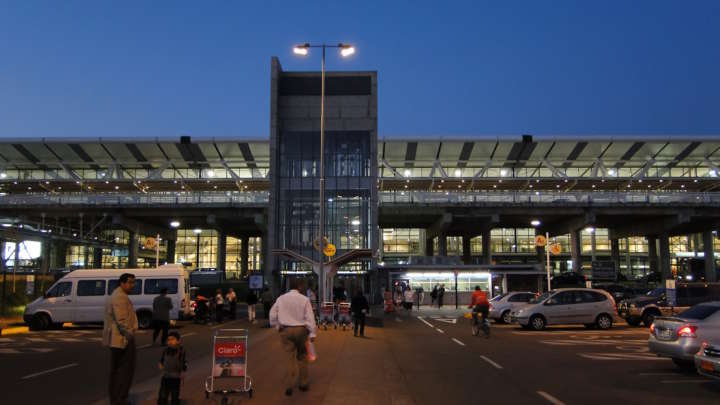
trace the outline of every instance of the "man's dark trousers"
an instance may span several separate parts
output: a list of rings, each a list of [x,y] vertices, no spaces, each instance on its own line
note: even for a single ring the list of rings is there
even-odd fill
[[[179,398],[180,394],[181,379],[177,378],[173,378],[163,377],[161,381],[161,385],[158,397],[158,405],[167,405],[169,397],[171,400],[170,404],[175,405],[181,404]]]
[[[159,320],[154,320],[153,323],[154,330],[153,333],[153,345],[156,340],[159,333],[162,331],[161,342],[162,345],[166,345],[168,336],[169,321]]]
[[[365,320],[366,317],[365,314],[358,314],[354,315],[354,335],[357,336],[358,334],[358,329],[359,327],[361,337],[362,336],[364,336]]]
[[[135,342],[131,338],[124,349],[116,348],[111,348],[111,366],[109,386],[109,393],[111,405],[125,405],[129,404],[128,400],[129,392],[132,382],[135,367],[136,355]]]

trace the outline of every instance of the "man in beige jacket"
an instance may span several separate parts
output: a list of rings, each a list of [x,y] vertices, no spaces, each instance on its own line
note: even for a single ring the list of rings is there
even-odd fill
[[[135,348],[135,334],[138,329],[138,322],[134,308],[128,296],[135,286],[135,275],[128,273],[120,275],[119,285],[112,293],[106,302],[104,318],[103,344],[111,349],[111,367],[109,381],[109,392],[111,405],[129,405],[129,392],[134,373],[136,353]]]

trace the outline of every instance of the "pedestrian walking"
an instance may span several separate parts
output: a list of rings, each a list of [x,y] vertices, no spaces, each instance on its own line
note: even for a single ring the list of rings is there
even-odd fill
[[[422,286],[420,284],[416,290],[416,295],[418,304],[417,305],[418,310],[420,310],[421,304],[423,303],[424,299],[424,290]]]
[[[441,284],[439,289],[438,290],[438,294],[437,298],[438,302],[438,308],[440,308],[443,306],[443,302],[445,291],[445,285],[443,284]]]
[[[264,318],[268,321],[266,327],[270,327],[269,317],[271,308],[274,302],[274,298],[272,293],[268,287],[264,287],[263,292],[261,295],[261,299],[263,304],[264,314]]]
[[[187,370],[186,352],[180,344],[180,334],[174,330],[168,337],[168,346],[162,353],[158,366],[163,372],[158,398],[158,405],[167,405],[169,397],[172,405],[180,405],[180,391],[183,375]]]
[[[256,293],[252,290],[250,290],[247,297],[246,301],[248,308],[248,319],[252,324],[256,323],[256,305],[258,301]]]
[[[365,319],[366,315],[369,311],[369,305],[367,300],[359,288],[356,293],[351,302],[351,306],[350,310],[353,315],[354,327],[354,336],[358,337],[358,328],[361,337],[364,337]]]
[[[161,342],[162,346],[165,346],[168,338],[168,331],[170,324],[170,311],[173,307],[172,300],[167,296],[168,288],[162,288],[159,295],[153,299],[153,305],[152,321],[153,325],[153,336],[152,345],[154,345],[158,335],[159,335],[162,330]]]
[[[286,396],[291,396],[296,382],[301,392],[309,390],[307,341],[313,342],[316,335],[316,324],[310,300],[299,291],[303,291],[304,283],[303,279],[292,279],[291,284],[291,290],[278,298],[270,310],[270,323],[279,330],[283,348],[286,354],[288,363],[284,380]]]
[[[435,284],[432,289],[430,294],[431,298],[431,306],[434,305],[438,295],[438,288],[439,290],[438,284]]]
[[[229,313],[230,319],[235,320],[237,315],[237,296],[232,287],[230,287],[225,297],[225,300],[229,309]]]
[[[217,323],[221,323],[223,322],[224,302],[223,294],[221,289],[216,289],[215,303],[216,319]]]
[[[123,273],[119,279],[119,285],[107,300],[104,311],[103,345],[109,347],[111,356],[109,383],[108,389],[111,405],[129,405],[129,392],[134,373],[136,357],[135,335],[138,329],[138,322],[133,305],[128,296],[135,286],[135,275],[128,273]]]
[[[403,305],[405,309],[409,312],[413,309],[412,308],[414,300],[414,294],[412,289],[408,288],[403,294],[404,298],[403,301]]]

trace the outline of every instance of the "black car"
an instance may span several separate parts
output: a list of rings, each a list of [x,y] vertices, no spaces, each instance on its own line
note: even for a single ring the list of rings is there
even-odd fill
[[[593,287],[604,290],[611,294],[615,300],[619,304],[623,300],[625,300],[633,298],[637,295],[645,293],[647,291],[639,291],[635,289],[619,284],[597,284],[593,283]]]
[[[559,275],[551,277],[551,287],[554,289],[558,288],[571,287],[586,287],[586,279],[584,275],[579,273],[571,272],[566,272]]]
[[[720,283],[678,283],[676,286],[676,306],[671,306],[667,300],[666,289],[663,287],[655,288],[644,295],[622,301],[618,306],[618,313],[622,317],[632,326],[638,326],[641,322],[648,327],[653,323],[655,317],[662,316],[672,316],[681,312],[697,304],[710,301],[720,300]]]

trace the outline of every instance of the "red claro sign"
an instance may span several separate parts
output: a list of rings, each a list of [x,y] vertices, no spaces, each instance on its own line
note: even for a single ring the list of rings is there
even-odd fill
[[[245,357],[245,347],[244,343],[216,343],[215,348],[215,357]]]

